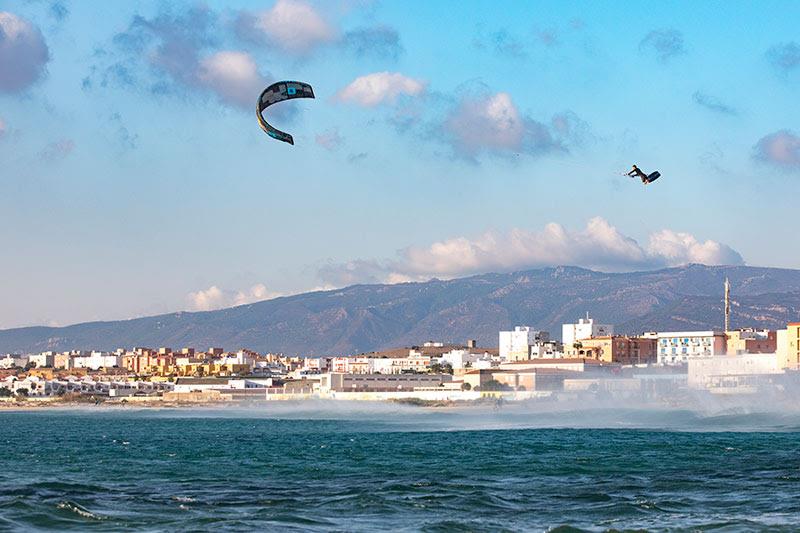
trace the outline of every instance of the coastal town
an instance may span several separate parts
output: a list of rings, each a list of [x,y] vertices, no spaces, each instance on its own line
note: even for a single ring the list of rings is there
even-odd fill
[[[415,346],[370,353],[321,356],[291,356],[240,349],[234,352],[215,347],[206,350],[138,347],[113,351],[83,350],[3,355],[0,359],[0,399],[6,404],[29,402],[45,404],[69,401],[157,404],[161,402],[183,404],[314,399],[355,400],[389,400],[415,402],[451,402],[501,398],[509,400],[566,398],[586,396],[645,400],[668,399],[693,391],[719,395],[744,395],[764,391],[786,391],[800,380],[800,321],[776,330],[750,328],[701,331],[656,331],[633,336],[614,333],[614,325],[601,323],[588,316],[562,326],[560,341],[549,333],[526,325],[499,332],[497,347],[481,347],[473,340],[457,343],[427,341]]]

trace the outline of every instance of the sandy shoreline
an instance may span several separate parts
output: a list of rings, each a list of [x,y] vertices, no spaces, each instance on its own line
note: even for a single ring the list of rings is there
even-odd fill
[[[460,406],[485,406],[495,402],[477,401],[463,402],[422,400],[413,402],[392,400],[361,401],[353,400],[319,400],[315,399],[277,400],[270,401],[264,400],[236,401],[227,400],[213,401],[166,401],[158,397],[152,398],[109,400],[104,400],[97,403],[89,401],[75,401],[45,398],[29,399],[21,401],[0,401],[0,412],[7,411],[71,410],[144,409],[212,409],[227,408],[233,409],[245,407],[251,408],[293,404],[308,405],[314,405],[318,401],[325,401],[335,403],[361,403],[365,404],[376,403],[406,407],[435,408],[439,409]]]

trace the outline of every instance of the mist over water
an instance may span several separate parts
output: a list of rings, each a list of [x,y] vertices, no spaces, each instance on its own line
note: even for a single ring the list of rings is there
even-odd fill
[[[743,400],[710,399],[700,408],[643,407],[622,402],[531,402],[427,408],[387,403],[319,401],[205,409],[97,409],[0,412],[0,530],[196,530],[367,531],[544,530],[565,526],[571,530],[648,529],[792,530],[800,520],[800,417],[798,409]]]
[[[647,404],[632,400],[585,398],[580,400],[545,401],[539,400],[488,402],[473,404],[457,404],[445,407],[422,407],[389,402],[326,400],[281,401],[257,404],[178,409],[138,409],[134,407],[109,410],[105,408],[64,409],[56,411],[73,415],[80,413],[86,416],[104,416],[144,418],[213,418],[330,421],[347,422],[350,429],[368,431],[462,431],[532,429],[639,429],[669,431],[734,431],[741,432],[800,431],[800,403],[791,398],[757,395],[725,397],[697,394],[674,406],[658,403]]]

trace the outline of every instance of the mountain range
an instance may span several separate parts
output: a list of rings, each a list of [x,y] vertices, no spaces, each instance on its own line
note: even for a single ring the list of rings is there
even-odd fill
[[[523,324],[550,331],[558,339],[562,323],[575,321],[588,313],[600,322],[614,324],[617,333],[639,333],[645,331],[706,330],[723,328],[723,279],[730,278],[732,295],[732,327],[780,328],[800,317],[800,270],[742,266],[710,266],[694,265],[644,272],[606,273],[574,267],[557,267],[506,273],[484,274],[458,279],[396,284],[356,285],[341,289],[293,295],[230,308],[201,312],[182,312],[125,320],[83,323],[62,327],[29,327],[0,330],[0,353],[79,349],[110,349],[139,346],[251,348],[260,352],[313,355],[350,354],[420,344],[427,340],[462,343],[473,338],[482,346],[497,346],[499,330]]]

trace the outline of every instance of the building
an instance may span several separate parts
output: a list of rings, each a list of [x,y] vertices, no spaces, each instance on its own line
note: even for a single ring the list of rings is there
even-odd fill
[[[448,374],[357,374],[329,373],[320,376],[320,392],[324,393],[335,392],[387,392],[412,391],[416,388],[425,387],[437,387],[452,381],[452,376]]]
[[[431,357],[414,350],[410,350],[408,357],[373,357],[369,358],[369,373],[392,374],[397,374],[410,372],[415,373],[426,372],[431,364]]]
[[[777,352],[782,361],[782,368],[786,368],[796,370],[800,369],[800,322],[795,322],[787,324],[787,329],[780,332],[780,347]]]
[[[571,345],[564,345],[564,357],[586,357],[609,363],[618,363],[624,365],[657,363],[657,354],[656,350],[657,340],[652,338],[619,336],[601,336],[576,341]]]
[[[660,332],[655,335],[658,342],[658,355],[657,360],[659,364],[671,365],[687,363],[692,358],[726,354],[727,338],[725,333],[717,331],[687,331],[683,332]]]
[[[487,368],[493,365],[493,356],[487,352],[481,353],[474,353],[467,349],[454,349],[443,354],[438,360],[439,364],[448,365],[454,370],[469,368]]]
[[[24,368],[29,362],[29,357],[17,354],[8,354],[1,358],[0,359],[0,369]]]
[[[619,399],[635,397],[640,397],[642,390],[642,381],[636,378],[581,377],[566,379],[563,382],[563,388],[564,392],[578,393],[593,393],[591,394],[604,393],[609,394],[615,398]]]
[[[549,359],[536,359],[524,361],[508,362],[502,363],[498,366],[502,370],[521,370],[530,369],[545,368],[573,371],[581,372],[597,370],[607,371],[619,369],[618,365],[603,362],[593,358],[551,358]]]
[[[499,331],[499,354],[501,359],[508,361],[526,360],[530,358],[531,347],[541,343],[549,342],[550,338],[548,332],[535,330],[527,326],[516,326],[513,331]]]
[[[501,391],[526,391],[530,392],[557,391],[562,389],[565,378],[574,373],[558,369],[546,368],[510,369],[494,369],[479,369],[466,372],[463,376],[464,387],[469,390],[494,392]]]
[[[69,368],[85,368],[93,370],[112,368],[117,368],[122,366],[122,355],[114,353],[96,351],[92,351],[90,354],[71,358]]]
[[[37,368],[53,368],[55,361],[55,352],[50,351],[46,351],[38,354],[34,354],[29,356],[29,364],[33,365]]]
[[[562,324],[562,343],[566,346],[571,346],[577,341],[594,337],[612,336],[614,332],[613,325],[599,324],[595,323],[594,319],[590,318],[587,312],[587,317],[579,319],[578,323],[570,324]]]
[[[777,347],[777,332],[769,330],[756,330],[753,328],[745,328],[736,330],[727,331],[727,337],[726,354],[731,355],[750,353],[776,353]]]
[[[530,347],[530,359],[551,358],[559,358],[564,357],[563,348],[561,343],[554,340],[546,342],[540,342]]]
[[[688,386],[695,389],[705,389],[717,393],[746,393],[755,392],[760,384],[765,383],[765,377],[784,372],[780,367],[778,358],[770,354],[741,354],[733,355],[702,357],[693,357],[688,360]]]
[[[61,369],[69,369],[70,367],[71,356],[70,356],[69,352],[62,352],[55,355],[54,360],[54,368]]]

